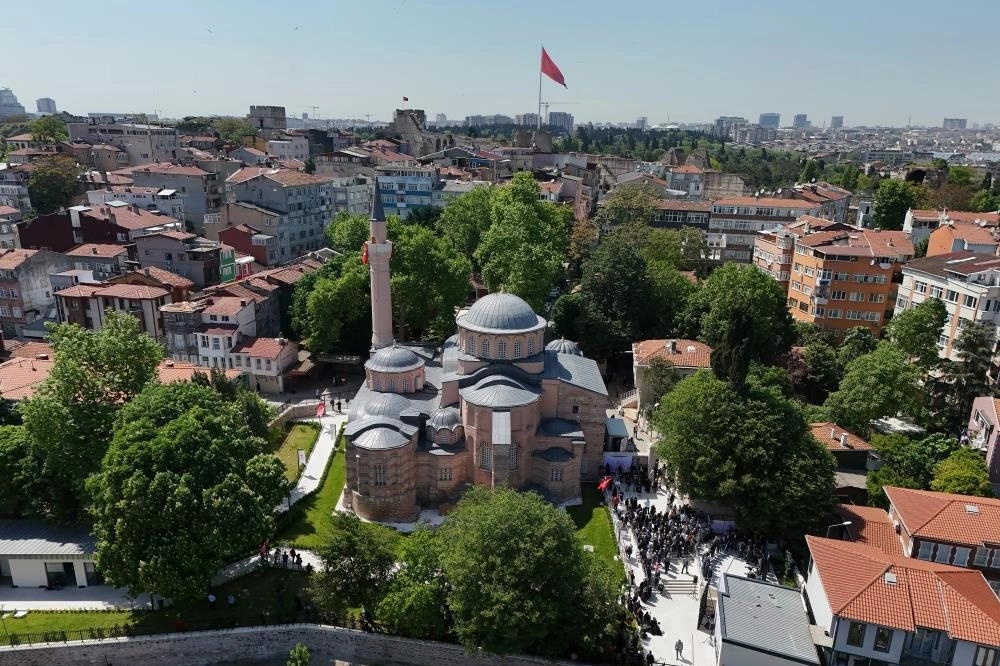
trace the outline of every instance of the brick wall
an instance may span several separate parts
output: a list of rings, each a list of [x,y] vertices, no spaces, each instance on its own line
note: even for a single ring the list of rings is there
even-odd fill
[[[303,419],[315,418],[318,402],[311,401],[305,404],[294,405],[287,408],[275,417],[268,425],[272,428],[276,426],[282,428],[292,421]]]
[[[176,664],[180,666],[202,666],[244,659],[284,659],[297,642],[309,646],[314,664],[327,664],[336,659],[362,664],[429,666],[465,666],[471,663],[483,666],[538,666],[569,663],[516,656],[499,657],[491,655],[472,657],[457,645],[414,640],[317,625],[293,625],[284,627],[256,628],[143,637],[103,641],[87,641],[41,647],[0,648],[0,666],[101,666],[129,664]]]

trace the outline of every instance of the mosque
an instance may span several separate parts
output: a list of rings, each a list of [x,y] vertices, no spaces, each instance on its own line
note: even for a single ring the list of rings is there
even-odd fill
[[[575,343],[562,339],[544,343],[547,324],[522,298],[504,292],[488,294],[456,314],[457,331],[440,349],[395,344],[392,332],[390,274],[392,243],[388,241],[382,204],[376,190],[364,257],[370,268],[372,311],[372,352],[365,365],[365,381],[352,402],[345,431],[347,472],[344,505],[363,518],[386,522],[412,521],[423,508],[448,510],[471,484],[535,491],[556,504],[579,498],[581,481],[596,481],[601,475],[608,392],[596,362],[585,357]]]

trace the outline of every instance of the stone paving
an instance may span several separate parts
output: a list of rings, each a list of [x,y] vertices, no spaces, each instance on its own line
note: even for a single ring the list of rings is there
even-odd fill
[[[347,420],[346,408],[344,412],[339,413],[334,410],[323,417],[301,420],[308,422],[319,422],[321,426],[321,432],[295,487],[290,496],[290,504],[294,504],[318,488],[322,480],[324,471],[335,448],[340,429]],[[286,511],[288,506],[284,504],[279,507],[279,511]]]

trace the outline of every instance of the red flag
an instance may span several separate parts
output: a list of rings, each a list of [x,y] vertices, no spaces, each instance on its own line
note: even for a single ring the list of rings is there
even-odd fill
[[[316,413],[316,417],[319,418],[325,416],[326,407],[325,402],[317,405]]]
[[[364,245],[361,259],[363,264],[367,265],[368,263],[368,244],[367,241]]]
[[[541,72],[550,78],[550,79],[568,89],[565,82],[563,75],[557,66],[547,53],[543,46],[541,53]]]
[[[403,95],[402,100],[405,102],[409,101],[409,98]]]
[[[606,476],[598,485],[598,489],[603,492],[608,488],[612,481],[612,477]]]

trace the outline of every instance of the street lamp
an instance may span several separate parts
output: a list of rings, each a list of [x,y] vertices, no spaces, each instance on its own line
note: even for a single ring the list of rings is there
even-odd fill
[[[830,539],[830,532],[833,528],[838,527],[844,527],[852,525],[852,520],[846,520],[846,521],[828,526],[826,533],[826,537]]]

